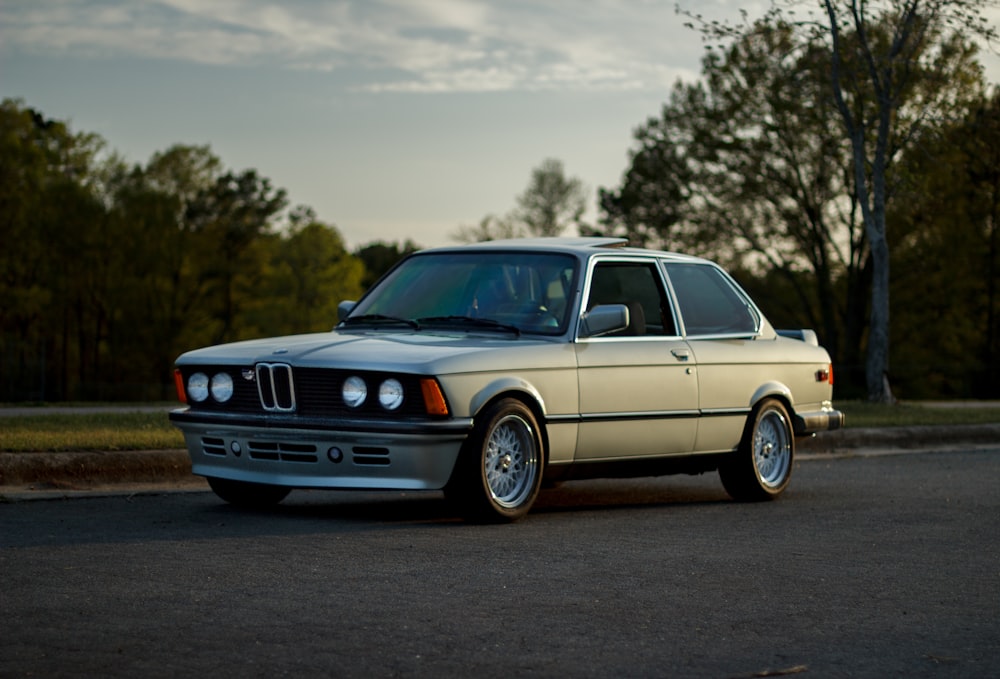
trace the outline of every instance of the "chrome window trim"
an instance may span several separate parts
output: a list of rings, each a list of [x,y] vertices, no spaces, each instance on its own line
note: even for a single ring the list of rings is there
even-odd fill
[[[764,324],[764,317],[762,313],[750,297],[734,279],[722,267],[715,263],[707,260],[701,261],[672,261],[666,258],[660,258],[659,262],[662,276],[664,277],[675,313],[675,319],[684,338],[689,339],[755,339],[761,336]],[[754,321],[754,328],[752,332],[718,333],[688,334],[679,306],[679,299],[667,268],[671,265],[688,266],[692,265],[709,267],[719,274],[727,285],[743,303],[745,307],[749,310]]]
[[[630,255],[626,253],[615,252],[607,254],[602,253],[590,257],[586,264],[580,292],[580,303],[572,338],[574,342],[613,342],[625,340],[632,341],[651,341],[680,340],[684,338],[679,309],[669,279],[665,274],[664,264],[667,260],[663,256],[651,255]],[[580,337],[580,328],[582,319],[589,305],[594,270],[599,264],[622,263],[651,265],[658,274],[661,294],[665,295],[667,304],[673,318],[676,334],[664,335]]]

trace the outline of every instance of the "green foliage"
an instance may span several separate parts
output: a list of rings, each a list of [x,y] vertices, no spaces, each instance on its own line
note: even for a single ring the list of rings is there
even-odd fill
[[[559,235],[571,226],[575,226],[582,232],[590,232],[590,227],[581,221],[586,207],[588,193],[580,179],[566,176],[562,161],[549,158],[533,169],[528,186],[517,198],[517,207],[505,216],[486,215],[477,225],[462,225],[451,235],[454,240],[464,243],[470,243],[530,236],[535,237],[550,237]]]
[[[895,202],[888,219],[894,228],[892,293],[894,301],[893,332],[894,377],[901,385],[900,391],[909,398],[966,395],[981,398],[996,397],[1000,392],[1000,173],[1000,92],[993,92],[957,122],[925,137],[905,158],[906,173],[900,187],[901,199]]]
[[[799,36],[789,24],[758,22],[747,28],[724,50],[712,50],[703,61],[703,80],[693,84],[677,83],[659,117],[650,119],[636,131],[636,148],[620,189],[600,192],[605,225],[637,242],[708,256],[743,274],[741,280],[759,279],[751,288],[780,290],[797,311],[791,323],[815,328],[838,362],[856,360],[850,349],[859,345],[866,305],[860,280],[867,264],[865,236],[849,186],[849,150],[837,125],[836,112],[828,104],[831,94],[821,52],[799,42]]]
[[[581,180],[566,177],[562,162],[556,159],[548,158],[532,171],[530,182],[523,193],[517,197],[518,207],[515,213],[517,220],[523,223],[530,235],[540,237],[559,236],[570,224],[579,224],[585,211],[587,195]]]
[[[308,209],[300,208],[286,216],[286,194],[255,171],[229,172],[207,146],[176,146],[153,155],[145,166],[130,166],[115,155],[102,154],[104,141],[92,134],[73,134],[64,123],[50,120],[18,101],[5,100],[0,108],[0,318],[0,399],[11,401],[79,399],[158,399],[172,396],[172,364],[178,353],[201,346],[250,337],[330,329],[336,321],[337,301],[361,294],[364,266],[348,253],[336,228],[318,222]]]
[[[523,226],[515,221],[512,216],[498,217],[494,215],[485,215],[477,225],[462,225],[450,236],[455,240],[461,243],[473,243],[524,237],[526,232]]]
[[[412,240],[407,239],[404,244],[376,241],[368,244],[358,249],[354,254],[364,263],[365,271],[362,281],[362,288],[367,291],[379,278],[405,256],[420,249]]]
[[[305,224],[295,225],[280,239],[267,245],[267,263],[261,275],[260,294],[245,315],[246,326],[241,336],[262,336],[308,332],[329,331],[337,321],[337,304],[344,299],[357,299],[363,290],[364,263],[348,253],[340,236],[334,228],[316,220]]]
[[[254,292],[260,284],[267,254],[265,248],[260,247],[278,214],[286,205],[285,190],[273,190],[268,179],[259,177],[252,169],[237,175],[230,172],[217,178],[215,182],[198,193],[187,209],[185,219],[202,247],[196,247],[196,252],[202,255],[201,270],[209,290],[203,304],[213,320],[213,332],[209,343],[214,344],[234,340],[241,336],[238,319],[247,300],[253,299]]]
[[[887,335],[888,295],[873,294],[873,280],[881,285],[890,268],[884,246],[872,250],[872,237],[884,241],[884,214],[900,197],[902,151],[915,141],[947,127],[983,95],[982,74],[969,33],[951,29],[976,15],[983,2],[928,2],[929,14],[915,13],[917,3],[871,3],[860,6],[859,25],[847,20],[837,23],[836,39],[832,45],[825,11],[799,19],[775,5],[761,20],[735,27],[725,23],[699,24],[704,35],[723,44],[710,48],[702,64],[702,80],[691,84],[677,82],[661,112],[636,130],[631,162],[619,188],[599,191],[605,233],[626,235],[630,241],[709,256],[730,267],[780,325],[813,326],[841,369],[840,390],[863,386],[867,372],[881,377],[888,358],[878,350]],[[836,18],[846,3],[824,2]],[[893,351],[914,337],[909,334],[893,344]],[[947,355],[963,362],[959,351]]]

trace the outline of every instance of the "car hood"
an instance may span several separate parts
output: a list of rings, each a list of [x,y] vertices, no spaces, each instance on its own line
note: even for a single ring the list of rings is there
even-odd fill
[[[177,361],[177,365],[250,365],[260,362],[281,362],[300,367],[318,367],[434,374],[477,371],[501,368],[549,368],[574,364],[572,345],[560,340],[479,333],[395,332],[343,332],[321,333],[252,340],[214,346],[184,353]]]

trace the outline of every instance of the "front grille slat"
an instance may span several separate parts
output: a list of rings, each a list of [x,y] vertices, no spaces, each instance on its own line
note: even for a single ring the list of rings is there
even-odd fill
[[[272,372],[268,370],[262,371],[259,365],[256,370],[256,378],[261,406],[266,410],[275,408],[275,402],[273,394],[274,390],[272,380]]]

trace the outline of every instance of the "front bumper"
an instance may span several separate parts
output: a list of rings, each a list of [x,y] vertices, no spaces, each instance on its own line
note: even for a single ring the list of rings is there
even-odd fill
[[[450,477],[462,445],[472,428],[472,419],[438,422],[396,422],[297,420],[291,417],[237,416],[212,413],[199,413],[183,409],[170,412],[170,419],[183,433],[194,473],[203,476],[297,488],[413,490],[442,489]]]

